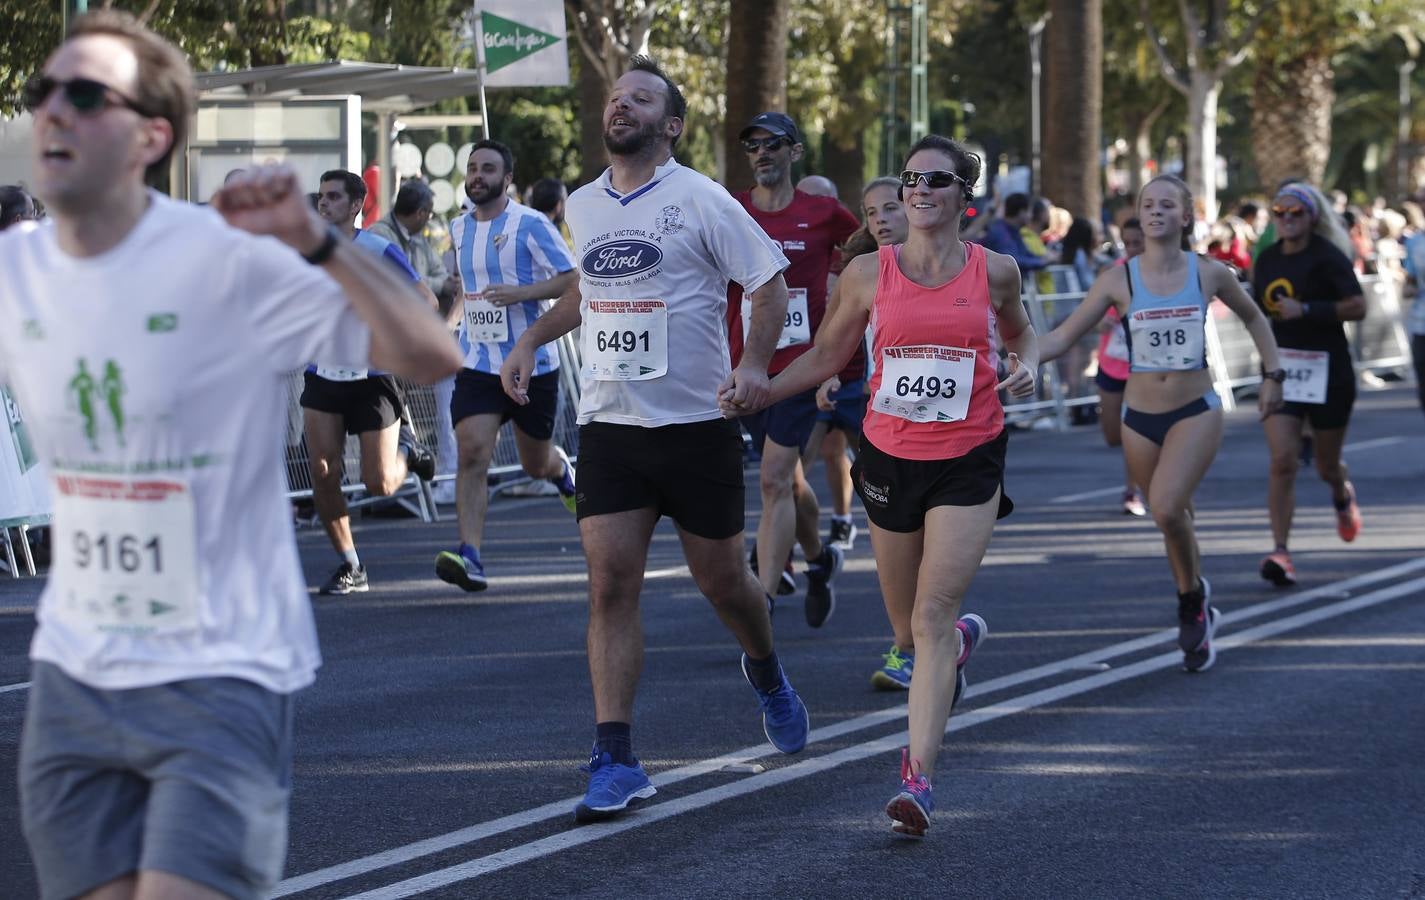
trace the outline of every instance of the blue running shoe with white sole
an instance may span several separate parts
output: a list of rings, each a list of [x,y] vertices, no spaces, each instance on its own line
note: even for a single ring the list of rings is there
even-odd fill
[[[797,753],[805,747],[809,731],[809,714],[802,700],[790,684],[784,672],[779,672],[780,684],[775,690],[765,693],[756,687],[749,670],[745,653],[740,661],[743,674],[756,691],[763,715],[764,732],[770,743],[781,752],[788,754]]]
[[[607,752],[600,753],[596,747],[589,763],[581,768],[590,774],[589,786],[582,802],[575,809],[575,820],[584,823],[606,820],[654,796],[657,792],[640,764],[628,765],[615,763]]]
[[[903,750],[900,789],[886,805],[885,812],[892,821],[892,830],[899,834],[920,838],[927,833],[930,822],[930,815],[934,807],[932,789],[928,778],[919,772],[919,763],[909,759],[908,750]]]
[[[958,704],[967,687],[968,682],[965,673],[965,668],[972,652],[989,634],[988,627],[984,620],[976,614],[968,614],[957,620],[956,627],[960,631],[962,642],[962,653],[957,663],[956,686],[952,701],[952,710]]]
[[[905,691],[909,689],[913,672],[914,660],[913,654],[904,654],[898,645],[892,645],[890,652],[882,656],[886,663],[871,676],[871,685],[878,690],[890,691],[894,690]]]
[[[467,592],[476,592],[485,590],[488,586],[488,581],[477,549],[467,544],[462,543],[453,551],[442,551],[436,556],[435,567],[437,577],[446,582],[460,587]]]

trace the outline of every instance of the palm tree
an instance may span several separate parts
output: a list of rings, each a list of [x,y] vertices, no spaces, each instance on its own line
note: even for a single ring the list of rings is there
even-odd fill
[[[1095,219],[1102,204],[1102,169],[1099,160],[1102,135],[1101,118],[1103,78],[1103,53],[1102,0],[1051,0],[1051,16],[1046,31],[1047,63],[1043,181],[1045,195],[1077,216]]]
[[[791,0],[732,0],[730,7],[730,24],[727,51],[728,78],[724,127],[724,142],[728,163],[725,182],[729,190],[741,190],[752,186],[752,176],[748,166],[732,163],[744,156],[738,141],[740,131],[752,117],[765,110],[786,110],[787,32]]]

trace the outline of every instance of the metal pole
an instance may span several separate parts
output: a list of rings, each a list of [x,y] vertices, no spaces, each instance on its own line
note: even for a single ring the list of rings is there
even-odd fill
[[[70,24],[74,18],[88,12],[88,0],[61,0],[62,22],[62,34],[67,34]]]
[[[476,38],[477,68],[479,76],[479,96],[482,132],[485,139],[490,139],[490,130],[486,98],[486,83],[487,67],[484,46],[483,14],[477,4],[476,15]]]
[[[1410,187],[1409,183],[1411,103],[1410,96],[1410,76],[1417,63],[1412,59],[1401,63],[1399,67],[1399,97],[1397,147],[1397,189],[1400,200],[1410,199]]]
[[[1031,161],[1030,195],[1038,194],[1040,186],[1041,158],[1041,123],[1040,100],[1042,36],[1050,16],[1046,13],[1028,28],[1028,35],[1030,40],[1031,66]]]

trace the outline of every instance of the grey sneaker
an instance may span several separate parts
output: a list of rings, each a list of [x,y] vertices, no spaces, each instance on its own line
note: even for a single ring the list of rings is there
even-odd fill
[[[343,561],[319,590],[320,595],[344,595],[356,592],[366,592],[370,589],[368,579],[364,566],[352,566],[349,562]]]

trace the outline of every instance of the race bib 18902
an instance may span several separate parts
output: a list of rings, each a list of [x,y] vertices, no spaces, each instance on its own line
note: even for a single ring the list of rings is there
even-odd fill
[[[638,381],[657,379],[668,372],[668,311],[666,303],[660,299],[592,299],[587,302],[582,322],[584,367],[587,374],[599,381]]]
[[[129,478],[56,473],[52,480],[54,488],[54,563],[49,614],[78,629],[141,635],[165,635],[197,629],[199,622],[199,581],[196,566],[196,524],[191,486],[185,481],[169,477]]]
[[[800,288],[788,288],[788,305],[783,327],[775,349],[779,350],[788,346],[809,344],[811,340],[807,294],[807,290]],[[741,315],[744,343],[750,330],[751,308],[751,299],[744,293],[741,305]]]
[[[500,307],[496,307],[476,294],[466,293],[464,303],[464,320],[467,338],[472,343],[505,343],[509,338],[509,331],[507,309]]]
[[[872,402],[874,411],[916,422],[946,422],[963,420],[967,414],[973,385],[976,354],[974,350],[933,345],[919,345],[885,348],[883,352],[880,386]]]
[[[1311,404],[1322,404],[1326,402],[1327,386],[1329,370],[1329,353],[1325,351],[1310,351],[1279,348],[1279,357],[1286,374],[1283,384],[1283,400]]]
[[[1163,370],[1188,370],[1202,367],[1205,351],[1203,309],[1199,305],[1169,308],[1138,310],[1129,316],[1132,347],[1132,365],[1136,368]]]

